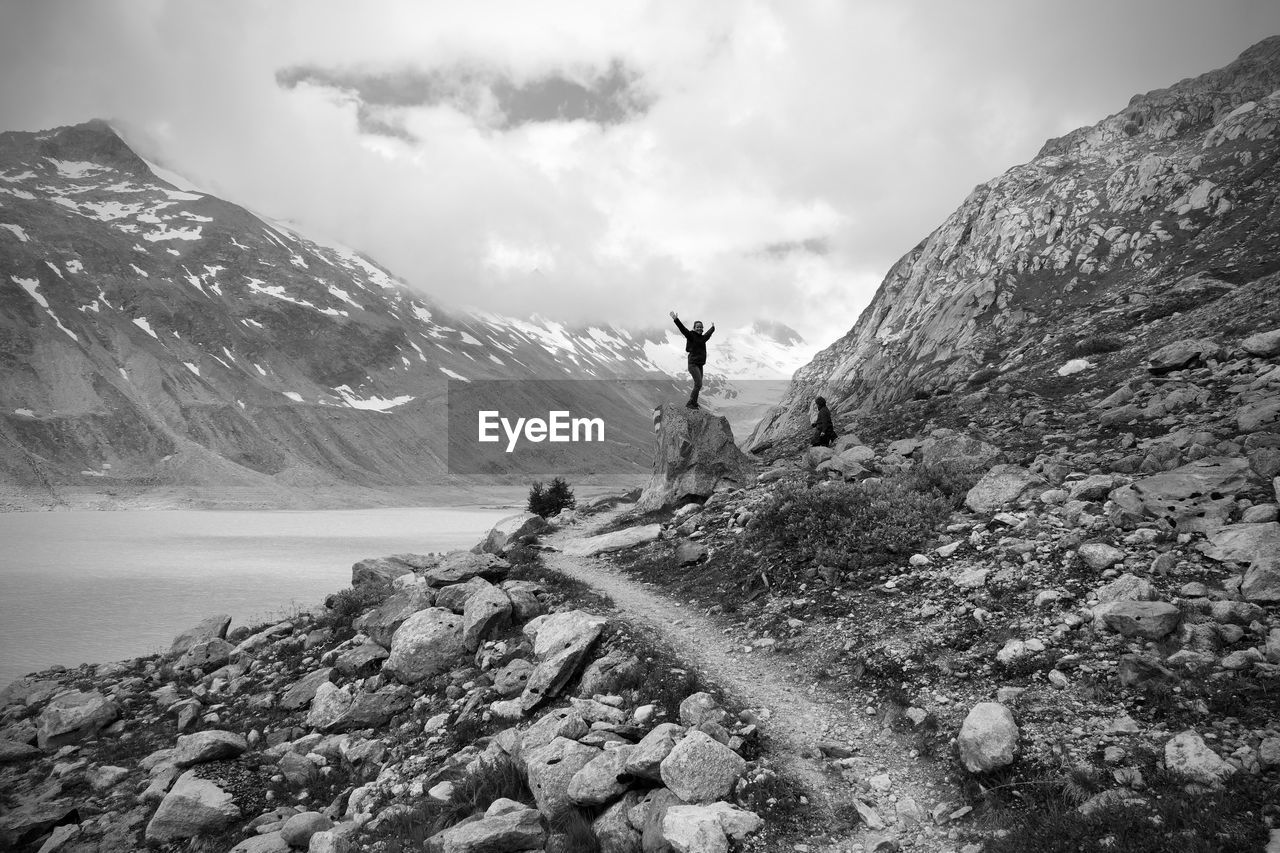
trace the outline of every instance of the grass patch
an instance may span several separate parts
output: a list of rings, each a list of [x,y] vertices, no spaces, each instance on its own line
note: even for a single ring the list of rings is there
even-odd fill
[[[482,813],[495,801],[506,798],[532,806],[534,801],[521,769],[515,760],[505,755],[496,755],[481,761],[472,773],[461,772],[451,780],[453,789],[448,799],[443,801],[430,797],[424,797],[402,813],[396,815],[389,828],[389,836],[386,840],[389,853],[395,853],[420,850],[428,838],[478,812]]]
[[[933,493],[943,497],[953,509],[958,509],[963,505],[966,494],[980,479],[989,467],[960,461],[945,461],[930,465],[919,465],[897,476],[906,487],[914,491],[926,494]]]
[[[593,819],[589,811],[579,808],[569,810],[551,822],[552,835],[559,836],[555,849],[569,853],[599,853],[602,849],[600,842],[592,826]]]
[[[1266,818],[1280,812],[1280,783],[1239,774],[1218,791],[1188,793],[1187,780],[1151,766],[1146,791],[1126,793],[1086,814],[1078,809],[1081,802],[1108,787],[1107,774],[1094,768],[1082,768],[1059,780],[1040,779],[1011,784],[999,794],[1006,802],[993,817],[1006,819],[1006,828],[984,845],[984,853],[1161,853],[1175,850],[1190,853],[1240,853],[1262,850],[1269,836]]]
[[[760,509],[748,538],[759,546],[788,551],[793,559],[829,566],[862,577],[886,566],[895,564],[923,548],[949,516],[953,506],[937,491],[919,491],[900,477],[891,477],[882,481],[809,487],[785,486],[773,494]]]

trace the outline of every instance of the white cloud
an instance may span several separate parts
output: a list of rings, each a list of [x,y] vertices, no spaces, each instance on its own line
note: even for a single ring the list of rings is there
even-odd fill
[[[442,301],[567,319],[662,324],[669,308],[737,326],[764,314],[824,343],[847,330],[891,264],[935,227],[975,185],[1032,156],[1045,139],[1122,108],[1130,96],[1224,64],[1262,35],[1280,30],[1280,8],[1273,4],[1171,5],[1160,0],[1058,6],[993,0],[961,4],[810,2],[381,2],[375,9],[329,0],[220,4],[122,0],[3,5],[0,9],[0,110],[12,129],[40,129],[101,116],[115,121],[143,153],[226,198],[360,249]],[[287,90],[275,82],[278,71],[303,66],[372,75],[482,68],[522,87],[552,74],[585,83],[616,61],[639,76],[635,90],[649,99],[647,111],[624,124],[526,123],[502,131],[497,102],[481,99],[470,113],[455,106],[359,102],[356,92],[303,83]],[[823,251],[764,251],[771,246],[820,240]],[[361,133],[361,123],[378,122],[403,136]]]

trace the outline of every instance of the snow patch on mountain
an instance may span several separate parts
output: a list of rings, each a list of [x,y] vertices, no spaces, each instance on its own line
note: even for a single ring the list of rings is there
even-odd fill
[[[402,395],[392,398],[385,398],[374,396],[364,398],[358,397],[350,387],[346,385],[334,387],[342,398],[345,404],[351,408],[384,412],[412,401],[415,397],[408,395]]]
[[[51,308],[45,297],[39,291],[39,282],[35,279],[28,279],[11,276],[11,280],[22,288],[43,308],[50,318],[54,321],[58,328],[74,340],[79,341],[79,337],[72,331],[65,326]]]

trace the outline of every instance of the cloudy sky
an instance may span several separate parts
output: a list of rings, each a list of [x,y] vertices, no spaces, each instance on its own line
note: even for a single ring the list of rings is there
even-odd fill
[[[822,345],[850,328],[891,264],[941,222],[974,186],[1033,156],[1044,140],[1117,112],[1132,96],[1226,64],[1255,41],[1280,32],[1280,5],[1271,0],[1208,3],[1168,0],[858,2],[854,0],[490,2],[215,2],[0,0],[0,129],[36,130],[100,117],[112,120],[136,149],[229,200],[362,250],[440,301],[516,314],[645,326],[664,323],[667,309],[733,326],[762,316],[789,324]]]

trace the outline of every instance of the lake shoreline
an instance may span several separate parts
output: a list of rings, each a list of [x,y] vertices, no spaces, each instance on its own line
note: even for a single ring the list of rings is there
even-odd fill
[[[349,485],[321,486],[305,489],[282,488],[269,490],[242,488],[171,486],[139,486],[124,484],[105,490],[100,486],[58,486],[55,495],[0,485],[0,514],[30,512],[187,510],[306,511],[353,509],[438,508],[473,506],[511,507],[515,511],[524,508],[529,488],[529,483],[463,483],[449,482],[410,487],[373,489]],[[573,484],[580,499],[625,492],[643,485],[642,479],[625,478],[598,482],[588,481]]]
[[[470,548],[498,521],[520,511],[509,503],[479,503],[448,507],[346,508],[339,510],[176,509],[31,512],[0,514],[0,580],[7,592],[0,604],[0,683],[55,666],[108,663],[142,655],[167,646],[174,633],[203,616],[209,607],[233,615],[237,624],[319,606],[326,596],[349,586],[352,564],[367,557],[404,553],[428,553]]]

